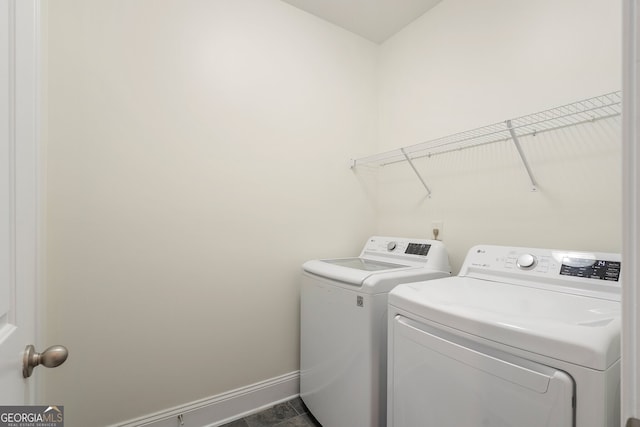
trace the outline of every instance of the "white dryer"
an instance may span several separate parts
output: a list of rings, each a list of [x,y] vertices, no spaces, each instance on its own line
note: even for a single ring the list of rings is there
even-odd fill
[[[476,246],[469,251],[459,275],[450,278],[398,286],[389,294],[388,427],[620,427],[620,333],[621,321],[620,256],[616,254],[490,246]]]
[[[400,283],[445,277],[450,275],[450,268],[446,251],[441,241],[384,237],[374,236],[367,241],[359,257],[309,261],[304,264],[301,288],[301,344],[300,395],[310,411],[324,427],[377,427],[386,425],[386,359],[387,293]]]

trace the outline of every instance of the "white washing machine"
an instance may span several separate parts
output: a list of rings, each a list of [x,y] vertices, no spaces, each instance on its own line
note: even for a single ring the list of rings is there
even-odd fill
[[[384,237],[371,237],[366,243],[359,257],[353,258],[308,261],[304,264],[301,291],[301,364],[300,395],[306,405],[323,427],[377,427],[386,425],[386,359],[387,295],[390,290],[400,283],[445,277],[450,275],[448,256],[441,241]]]
[[[620,426],[620,338],[621,316],[620,258],[618,254],[490,246],[476,246],[469,251],[459,275],[450,278],[398,286],[389,294],[388,426],[399,427],[616,427]]]

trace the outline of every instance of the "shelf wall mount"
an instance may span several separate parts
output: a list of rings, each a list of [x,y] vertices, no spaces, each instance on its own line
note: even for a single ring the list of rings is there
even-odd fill
[[[511,120],[507,120],[505,123],[508,130],[510,134],[511,138],[522,161],[525,169],[530,181],[531,185],[531,191],[537,191],[537,185],[529,164],[523,150],[521,146],[517,135],[512,125]]]
[[[427,192],[427,197],[431,198],[431,191],[420,173],[415,166],[413,162],[409,156],[403,148],[400,149],[406,160],[417,176],[419,180],[426,190]]]

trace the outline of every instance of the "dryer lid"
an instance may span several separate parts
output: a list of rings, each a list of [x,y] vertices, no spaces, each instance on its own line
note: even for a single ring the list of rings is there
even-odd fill
[[[451,277],[427,282],[411,283],[398,286],[389,295],[390,305],[431,321],[502,344],[597,370],[605,370],[620,358],[621,303],[614,301],[468,277]]]

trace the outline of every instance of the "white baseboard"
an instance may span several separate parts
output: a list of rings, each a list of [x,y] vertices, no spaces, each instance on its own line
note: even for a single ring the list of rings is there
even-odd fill
[[[299,371],[290,373],[217,395],[155,413],[122,423],[112,425],[111,427],[175,427],[181,425],[177,417],[182,416],[183,427],[216,427],[267,408],[271,406],[291,399],[299,395]]]

